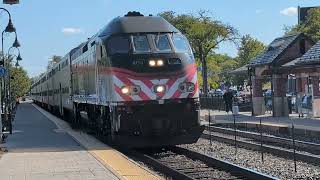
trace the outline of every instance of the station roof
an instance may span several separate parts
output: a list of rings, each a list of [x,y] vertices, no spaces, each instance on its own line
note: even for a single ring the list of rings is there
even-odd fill
[[[288,35],[281,37],[277,38],[271,42],[267,48],[266,47],[265,51],[260,54],[255,58],[252,60],[250,66],[264,65],[267,64],[273,63],[273,62],[278,60],[283,52],[293,43],[294,43],[297,38],[303,34],[294,34],[292,35]]]
[[[303,64],[320,64],[320,41],[318,41],[315,45],[310,48],[302,57],[298,58],[296,64],[300,65]]]
[[[243,75],[247,74],[248,70],[248,64],[245,65],[240,67],[236,69],[231,71],[230,73],[234,75]]]

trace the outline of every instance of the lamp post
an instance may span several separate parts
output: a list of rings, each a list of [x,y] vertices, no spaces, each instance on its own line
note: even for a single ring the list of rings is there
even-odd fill
[[[4,32],[15,32],[15,27],[14,27],[11,19],[11,15],[9,11],[8,10],[4,8],[0,8],[0,10],[4,10],[8,14],[9,18],[8,23],[5,29],[2,33],[2,42],[1,46],[2,45],[1,49],[2,55],[2,60],[0,64],[1,66],[1,63],[4,67],[4,53],[3,48],[4,50],[3,43],[3,36]],[[2,124],[2,115],[0,115],[0,141],[1,143],[3,139]],[[2,94],[1,89],[3,88],[0,88],[0,102],[1,106],[0,110],[0,114],[2,114],[2,110],[3,108],[2,103],[3,105],[2,101],[2,97],[1,99]],[[2,80],[4,84],[5,79],[5,75]],[[6,116],[6,112],[5,115]],[[4,117],[6,118],[8,117]]]
[[[18,46],[14,46],[18,44],[15,42],[18,42],[16,38],[16,40],[12,47],[11,46],[8,50],[7,56],[8,54],[8,68],[7,70],[8,74],[7,72],[8,80],[8,88],[7,90],[8,98],[7,98],[9,102],[9,112],[11,113],[13,108],[12,105],[11,82],[11,78],[12,80],[11,75],[10,68],[11,60],[10,56],[16,56],[14,57],[16,57],[16,65],[15,63],[16,68],[20,64],[17,62],[22,60],[19,48],[17,47],[20,47],[20,43]],[[10,50],[13,48],[14,48],[18,50],[18,55],[11,54],[11,55],[10,54]],[[11,118],[10,121],[11,123]]]
[[[6,109],[9,108],[8,111],[11,116],[7,119],[6,119],[8,123],[9,127],[9,131],[11,135],[12,133],[12,111],[14,108],[12,100],[11,82],[11,79],[14,79],[11,76],[10,68],[11,62],[12,57],[16,57],[16,61],[15,66],[18,67],[19,65],[19,61],[23,60],[22,59],[20,54],[20,50],[16,47],[13,47],[13,46],[9,48],[8,53],[8,64],[9,64],[7,69],[8,83],[8,87],[6,91],[6,95],[7,103]],[[10,51],[12,48],[16,48],[18,50],[19,54],[17,55],[11,54],[10,56]]]

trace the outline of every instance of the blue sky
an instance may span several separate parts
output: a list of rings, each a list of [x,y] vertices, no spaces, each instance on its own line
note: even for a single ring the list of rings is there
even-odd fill
[[[158,14],[159,12],[171,10],[179,13],[195,13],[200,10],[209,10],[216,19],[229,24],[237,28],[242,35],[249,34],[257,38],[267,44],[277,37],[283,35],[283,29],[284,25],[293,25],[297,23],[296,6],[320,6],[319,0],[213,0],[113,0],[20,0],[20,5],[2,5],[11,12],[14,25],[17,29],[19,40],[22,45],[20,49],[23,60],[21,64],[28,72],[31,77],[39,74],[45,70],[49,58],[53,55],[59,55],[63,56],[71,49],[91,36],[115,17],[122,16],[127,12],[132,10],[139,11],[146,15],[151,14]],[[233,45],[227,43],[217,50],[221,53],[226,53],[232,56],[236,56],[237,50]],[[9,35],[5,40],[5,51],[10,47],[14,39],[14,35]],[[7,17],[2,12],[0,18],[1,28],[3,29],[7,21]]]

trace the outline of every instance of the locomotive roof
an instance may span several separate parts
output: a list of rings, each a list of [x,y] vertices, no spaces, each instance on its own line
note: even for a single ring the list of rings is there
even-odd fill
[[[128,17],[118,17],[114,19],[105,27],[102,30],[99,34],[100,37],[104,36],[108,36],[116,34],[133,33],[153,33],[157,32],[164,33],[177,32],[181,32],[163,18],[162,17],[150,16],[130,16]]]

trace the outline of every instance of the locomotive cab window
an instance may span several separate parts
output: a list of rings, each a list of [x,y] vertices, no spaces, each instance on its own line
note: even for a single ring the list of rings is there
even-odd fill
[[[150,52],[150,48],[147,37],[146,35],[139,35],[137,36],[133,36],[133,40],[134,48],[135,52],[141,53],[142,52]]]
[[[166,34],[157,34],[159,35],[154,35],[153,38],[155,45],[157,51],[162,52],[170,52],[171,50],[171,48],[168,37]]]
[[[114,36],[109,39],[107,43],[108,53],[113,54],[125,54],[129,53],[130,47],[130,42],[128,37],[124,36]]]
[[[190,51],[190,47],[188,42],[186,38],[183,36],[179,34],[173,34],[172,36],[172,40],[175,47],[176,51],[181,52],[185,52],[189,53]]]

